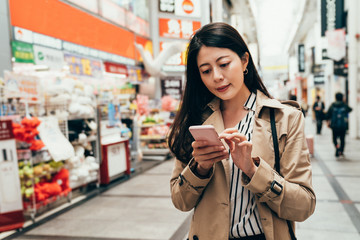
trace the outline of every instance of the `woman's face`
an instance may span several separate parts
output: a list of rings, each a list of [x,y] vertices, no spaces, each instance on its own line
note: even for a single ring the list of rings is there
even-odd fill
[[[226,48],[209,47],[203,46],[200,50],[197,57],[197,63],[202,81],[211,93],[223,100],[229,100],[240,94],[246,93],[248,91],[246,86],[244,83],[244,77],[243,73],[245,70],[248,63],[248,54],[246,52],[242,60],[235,52]]]

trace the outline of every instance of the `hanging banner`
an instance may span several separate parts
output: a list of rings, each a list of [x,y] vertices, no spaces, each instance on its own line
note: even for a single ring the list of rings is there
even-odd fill
[[[346,34],[344,29],[338,29],[336,30],[330,30],[326,31],[326,37],[328,41],[327,56],[327,57],[336,61],[339,61],[345,57],[346,53]]]
[[[35,63],[39,65],[45,65],[49,67],[49,69],[54,70],[62,70],[65,64],[63,52],[57,50],[39,46],[35,45],[33,47],[35,58]]]
[[[68,65],[70,69],[69,69],[71,74],[79,76],[83,76],[97,78],[101,78],[102,76],[102,65],[101,61],[91,59],[83,57],[68,53],[65,53],[64,56],[65,61]]]
[[[162,96],[170,95],[171,96],[175,99],[180,100],[182,95],[182,81],[181,76],[177,77],[167,77],[161,78],[161,92]]]
[[[344,16],[344,0],[321,0],[321,36],[325,36],[326,31],[330,30],[331,31],[337,29],[339,29],[345,27]]]
[[[16,41],[12,41],[11,43],[12,47],[12,52],[14,59],[15,57],[15,62],[28,63],[35,63],[34,61],[34,57],[33,48],[32,44],[25,43]]]
[[[159,18],[159,33],[160,37],[173,38],[178,38],[189,39],[194,32],[195,31],[201,27],[201,22],[197,21],[183,20],[173,19],[163,18]]]
[[[201,16],[201,1],[199,0],[175,0],[175,15],[179,16],[183,16],[200,18]]]
[[[18,161],[16,151],[16,145],[15,140],[13,135],[12,124],[12,120],[7,120],[5,121],[0,121],[0,191],[0,232],[18,228],[22,227],[24,222],[23,213],[23,209],[21,191],[19,175],[18,171]]]

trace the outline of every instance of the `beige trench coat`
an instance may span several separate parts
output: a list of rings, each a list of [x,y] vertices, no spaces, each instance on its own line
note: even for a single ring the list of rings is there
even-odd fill
[[[242,182],[244,186],[255,194],[257,204],[263,229],[267,240],[286,240],[290,238],[286,219],[290,220],[294,229],[294,221],[305,221],[315,210],[316,198],[312,186],[312,173],[310,160],[304,132],[304,118],[302,113],[296,108],[267,97],[258,90],[257,95],[255,117],[252,140],[253,146],[252,157],[260,157],[260,163],[256,172],[251,180],[246,175],[242,174]],[[189,233],[189,239],[212,240],[225,240],[229,238],[230,224],[230,208],[229,191],[230,167],[228,158],[214,164],[213,170],[209,178],[203,179],[197,177],[190,169],[195,161],[191,160],[187,165],[176,159],[170,183],[172,200],[175,207],[182,211],[194,210]],[[269,108],[275,108],[275,117],[280,154],[280,167],[281,177],[274,169],[274,153],[269,113]],[[212,112],[203,124],[212,124],[219,133],[225,130],[219,106],[219,99],[215,99],[209,105]],[[283,188],[280,195],[275,194],[270,188],[271,184],[275,179]],[[294,101],[291,105],[297,105]]]

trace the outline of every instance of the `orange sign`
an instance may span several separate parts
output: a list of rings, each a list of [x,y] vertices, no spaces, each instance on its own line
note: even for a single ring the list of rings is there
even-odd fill
[[[194,10],[194,6],[193,2],[189,0],[185,0],[184,2],[183,0],[182,7],[184,12],[188,14],[191,14]]]
[[[55,0],[10,0],[9,5],[12,25],[63,40],[84,46],[123,56],[128,58],[135,59],[135,45],[134,47],[135,38],[134,33],[106,22],[102,20],[61,1]]]
[[[152,41],[148,39],[138,36],[136,36],[136,43],[141,44],[143,46],[144,50],[150,52],[152,56],[153,54],[153,48]],[[142,61],[142,58],[139,52],[137,50],[136,52],[136,57],[135,59],[139,61]]]
[[[175,0],[175,10],[174,12],[176,16],[183,16],[195,18],[201,18],[201,7],[202,1],[200,0]]]
[[[159,31],[160,37],[176,38],[180,38],[189,39],[194,32],[196,30],[200,28],[201,26],[201,22],[197,21],[186,20],[170,19],[164,18],[160,18],[159,21]]]

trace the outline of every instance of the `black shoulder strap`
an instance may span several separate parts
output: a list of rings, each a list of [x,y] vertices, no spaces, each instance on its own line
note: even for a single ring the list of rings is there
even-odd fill
[[[270,108],[270,117],[272,133],[273,144],[275,157],[275,169],[280,175],[280,160],[278,142],[276,129],[275,118],[274,109],[272,108]],[[294,232],[292,228],[291,223],[288,219],[287,221],[286,219],[289,230],[289,231],[291,238],[291,240],[296,240],[296,238]]]
[[[275,158],[275,169],[280,175],[280,161],[279,150],[277,136],[275,120],[274,108],[270,108],[270,117],[271,123],[272,135],[273,143]]]

